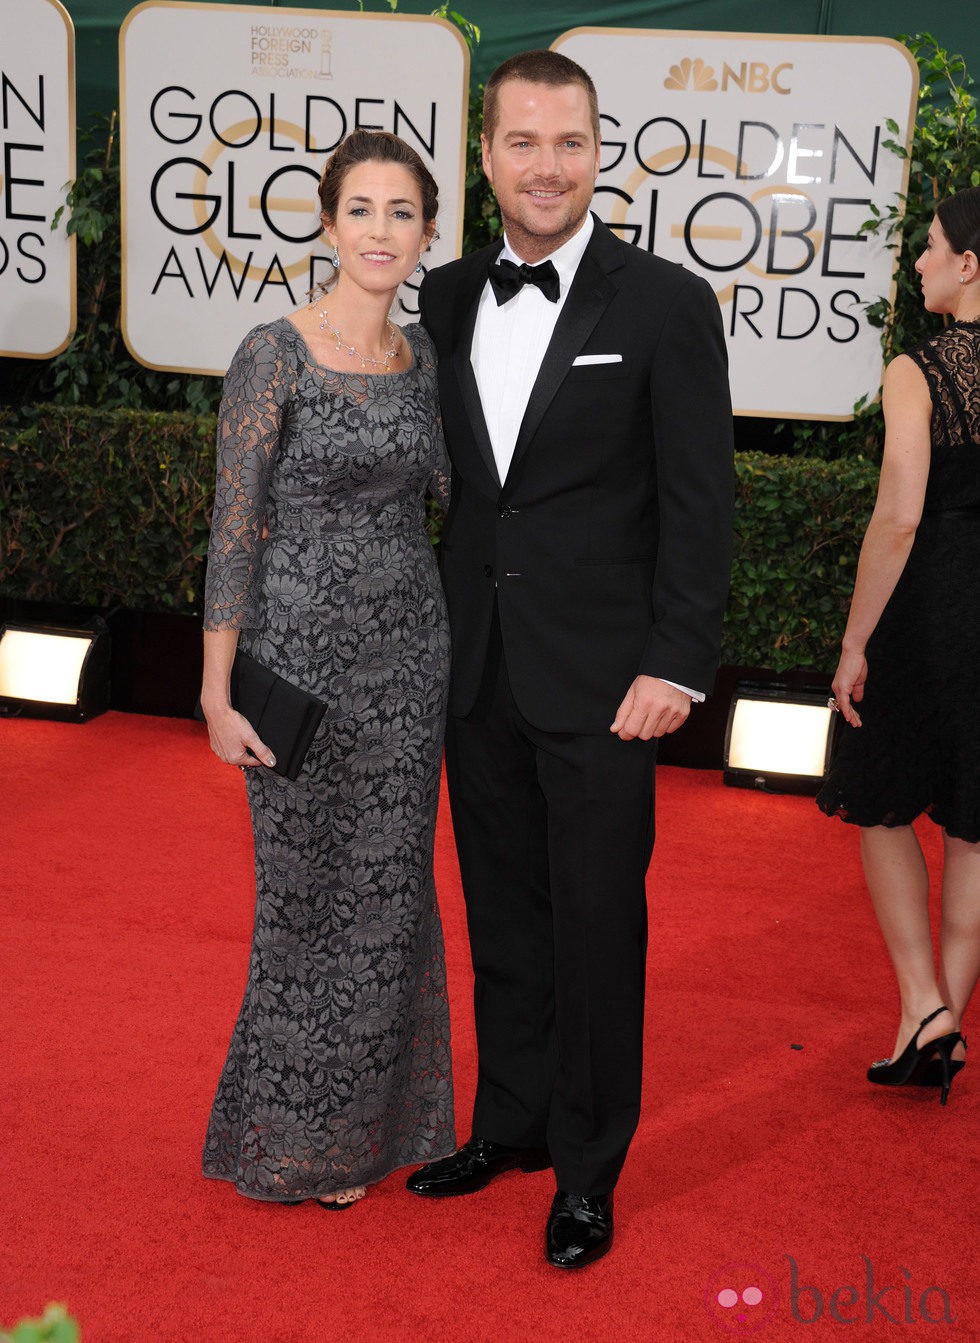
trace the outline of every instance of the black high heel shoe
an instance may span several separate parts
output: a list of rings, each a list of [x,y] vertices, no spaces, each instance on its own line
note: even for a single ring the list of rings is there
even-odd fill
[[[936,1038],[919,1048],[917,1042],[923,1028],[947,1009],[944,1004],[923,1019],[911,1040],[896,1060],[887,1059],[874,1062],[868,1070],[867,1077],[869,1082],[889,1086],[922,1085],[941,1085],[941,1106],[946,1104],[953,1078],[962,1066],[962,1061],[952,1061],[951,1055],[954,1048],[964,1041],[960,1033],[955,1031]],[[939,1081],[932,1081],[930,1076],[937,1076]]]
[[[944,1083],[944,1071],[941,1058],[932,1058],[924,1066],[922,1084],[935,1087],[942,1087]],[[950,1058],[949,1063],[949,1075],[951,1080],[965,1065],[965,1059],[959,1060]],[[966,1051],[967,1043],[966,1037],[961,1036],[961,1043]]]

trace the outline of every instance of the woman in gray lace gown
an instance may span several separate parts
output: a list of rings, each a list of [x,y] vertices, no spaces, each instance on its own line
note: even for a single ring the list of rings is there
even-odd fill
[[[399,284],[416,268],[435,231],[436,185],[417,153],[394,135],[358,131],[329,160],[320,185],[323,224],[334,250],[337,284],[303,310],[249,332],[229,368],[219,420],[217,489],[207,576],[203,705],[213,749],[222,761],[244,769],[253,825],[257,899],[248,981],[207,1130],[202,1169],[254,1198],[346,1208],[391,1170],[455,1151],[444,957],[432,870],[449,648],[442,592],[425,526],[425,493],[446,494],[447,472],[437,417],[433,350],[420,326],[397,329],[387,318]],[[328,708],[296,782],[274,773],[269,749],[229,703],[229,672],[238,641],[255,659],[323,700]]]
[[[872,901],[898,980],[902,1015],[891,1056],[873,1064],[866,1075],[875,1084],[937,1086],[945,1104],[951,1081],[965,1063],[965,1043],[959,1029],[980,973],[980,438],[980,189],[972,187],[940,202],[917,266],[925,308],[953,319],[943,330],[889,364],[882,389],[886,434],[878,497],[863,545],[833,693],[847,724],[830,776],[817,800],[822,809],[861,827],[861,854]],[[930,928],[928,872],[911,821],[923,814],[942,827],[944,852],[938,976]]]

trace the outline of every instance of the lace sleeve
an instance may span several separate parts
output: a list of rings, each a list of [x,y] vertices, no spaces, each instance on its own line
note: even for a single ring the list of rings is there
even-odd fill
[[[248,334],[237,351],[225,377],[218,422],[216,489],[206,576],[204,626],[205,630],[240,629],[255,624],[259,564],[270,479],[277,455],[288,391],[288,372],[274,333],[267,327],[258,327]]]
[[[974,322],[956,322],[907,353],[926,377],[933,405],[933,447],[958,442],[980,442],[980,381],[976,376],[979,324]]]
[[[444,511],[448,510],[451,497],[451,467],[445,443],[441,415],[436,415],[436,459],[429,482],[429,492]]]
[[[442,510],[448,510],[451,492],[451,468],[446,447],[438,400],[437,355],[431,336],[419,323],[413,323],[402,329],[423,372],[432,398],[432,406],[435,422],[435,460],[428,484],[428,492]]]

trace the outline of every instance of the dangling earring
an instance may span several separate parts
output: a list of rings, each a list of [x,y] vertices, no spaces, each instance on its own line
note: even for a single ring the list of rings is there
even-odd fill
[[[424,271],[421,260],[420,256],[415,269],[416,275],[420,275],[424,273]]]
[[[331,262],[335,269],[340,270],[340,259],[338,250],[335,246]]]

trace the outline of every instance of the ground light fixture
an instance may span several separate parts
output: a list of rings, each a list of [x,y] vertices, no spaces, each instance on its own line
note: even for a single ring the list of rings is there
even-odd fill
[[[768,792],[816,794],[825,778],[830,764],[838,715],[830,705],[830,687],[811,686],[794,690],[778,684],[739,682],[732,697],[725,736],[723,776],[725,784]]]
[[[83,722],[105,711],[109,703],[110,637],[104,621],[98,618],[86,626],[39,625],[8,622],[0,626],[0,716],[19,716]]]

